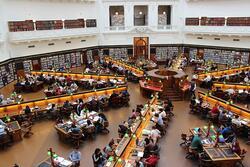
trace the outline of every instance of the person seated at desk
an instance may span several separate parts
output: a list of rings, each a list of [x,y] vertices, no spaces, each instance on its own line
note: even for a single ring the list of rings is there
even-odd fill
[[[228,136],[233,132],[233,130],[231,126],[228,126],[224,128],[221,130],[221,133],[225,139],[229,137]]]
[[[25,115],[29,115],[31,112],[31,110],[29,106],[27,105],[24,110]]]
[[[226,112],[223,108],[222,111],[220,111],[218,119],[220,123],[224,123],[227,122],[228,118],[227,117]]]
[[[1,105],[4,99],[4,95],[2,94],[0,94],[0,103]]]
[[[74,92],[76,92],[78,88],[77,84],[74,82],[70,85],[70,89]]]
[[[50,104],[52,103],[48,104],[48,109],[47,107],[48,111],[47,113],[49,113],[52,119],[56,119],[58,115],[57,111],[57,107],[56,104]]]
[[[111,140],[108,144],[109,145],[106,145],[104,149],[103,148],[104,154],[105,154],[107,159],[111,156],[114,156],[115,154],[114,150],[113,150],[115,145],[113,144],[115,144],[114,141],[115,140]]]
[[[218,104],[215,104],[211,111],[208,113],[213,117],[214,117],[218,116],[219,112]]]
[[[71,107],[71,105],[68,100],[66,100],[63,105],[63,109],[67,109]]]
[[[232,123],[236,125],[237,127],[241,127],[242,125],[241,124],[241,120],[239,116],[240,115],[235,115],[233,119],[232,118]]]
[[[249,77],[247,75],[244,79],[245,84],[246,83],[249,83],[250,81]]]
[[[161,116],[162,115],[160,115],[157,113],[155,113],[154,118],[155,116],[154,122],[159,125],[162,126],[164,126],[164,122]]]
[[[146,159],[144,160],[146,161],[144,161],[147,167],[156,167],[157,164],[160,158],[159,159],[159,155],[158,157],[156,153],[154,153],[151,155]]]
[[[151,139],[152,139],[154,143],[155,145],[160,137],[161,139],[161,132],[155,127],[157,126],[153,126],[151,131],[150,134]]]
[[[77,106],[76,111],[76,113],[79,117],[81,114],[81,112],[83,108],[83,103],[81,101]]]
[[[106,161],[105,156],[102,154],[101,149],[97,148],[96,148],[94,153],[92,154],[92,158],[94,166],[95,167],[103,167]]]
[[[130,134],[131,131],[130,131],[128,122],[124,121],[122,125],[121,123],[118,127],[118,131],[120,139],[121,138],[127,133],[128,134]]]
[[[230,95],[231,95],[235,94],[235,90],[231,88],[224,91],[229,94]]]
[[[25,85],[26,86],[30,86],[31,84],[31,82],[27,79],[26,78]]]
[[[71,131],[71,133],[76,134],[77,134],[81,133],[81,129],[79,127],[78,128],[74,122],[73,122],[70,129]]]
[[[21,82],[19,81],[21,80],[17,80],[16,84],[14,85],[17,86],[22,86]]]
[[[245,71],[243,69],[240,74],[239,74],[242,79],[244,79],[246,76]]]
[[[144,148],[144,153],[143,157],[146,158],[148,158],[151,154],[151,153],[153,150],[155,146],[155,145],[152,139],[147,137],[147,138],[144,139],[144,144],[143,142]]]
[[[41,73],[37,78],[38,81],[45,81],[45,78],[43,74]]]
[[[202,144],[201,140],[200,136],[201,138],[201,133],[199,133],[195,135],[194,136],[191,143],[190,148],[191,150],[195,150],[200,151],[202,150]]]
[[[79,167],[80,165],[81,156],[81,152],[76,149],[74,150],[69,154],[69,158],[71,162],[72,160],[74,167]]]
[[[240,145],[237,139],[236,140],[232,142],[232,151],[239,155],[240,156],[242,151],[241,150]]]

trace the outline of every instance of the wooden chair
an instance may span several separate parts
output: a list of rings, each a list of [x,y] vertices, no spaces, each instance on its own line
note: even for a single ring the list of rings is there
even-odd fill
[[[3,134],[5,135],[0,135],[0,147],[3,149],[9,144],[11,143],[11,139],[9,135],[7,134]]]
[[[81,131],[78,133],[72,133],[70,134],[73,145],[77,147],[75,148],[79,148],[80,144],[82,141],[82,132]]]
[[[85,129],[85,130],[87,137],[89,137],[94,138],[95,136],[95,126],[90,126]]]
[[[22,121],[21,128],[22,132],[24,135],[22,136],[27,137],[31,137],[29,136],[33,135],[33,132],[31,132],[32,128],[32,123],[28,121],[24,121],[23,123]]]
[[[207,155],[203,152],[199,154],[199,165],[197,166],[202,167],[215,167],[215,166],[212,161],[208,156],[209,155]]]

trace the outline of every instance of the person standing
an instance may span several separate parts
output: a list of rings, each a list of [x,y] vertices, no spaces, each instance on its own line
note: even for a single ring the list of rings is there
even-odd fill
[[[73,163],[74,167],[79,167],[80,165],[81,156],[81,152],[80,151],[79,152],[77,148],[75,149],[69,154],[69,158]]]

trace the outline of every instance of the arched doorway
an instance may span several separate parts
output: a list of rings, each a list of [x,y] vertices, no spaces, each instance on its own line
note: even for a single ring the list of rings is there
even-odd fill
[[[148,37],[134,37],[134,57],[136,60],[139,59],[148,59]]]

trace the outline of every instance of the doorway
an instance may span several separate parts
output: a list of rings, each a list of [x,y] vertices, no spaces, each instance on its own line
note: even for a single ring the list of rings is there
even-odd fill
[[[134,37],[134,59],[148,59],[148,44],[149,38],[147,37]]]

